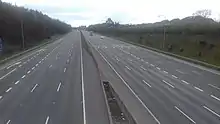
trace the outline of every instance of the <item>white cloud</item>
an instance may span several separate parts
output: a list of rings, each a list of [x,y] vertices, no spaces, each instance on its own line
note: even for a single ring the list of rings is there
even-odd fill
[[[38,9],[49,15],[53,17],[58,18],[75,26],[82,25],[86,25],[103,22],[106,18],[111,17],[112,19],[121,23],[146,23],[158,21],[162,20],[165,18],[159,18],[158,15],[163,15],[167,18],[165,19],[181,18],[185,17],[190,15],[197,10],[202,9],[211,9],[213,13],[213,18],[219,18],[220,10],[218,6],[219,4],[218,0],[208,0],[204,1],[198,0],[183,0],[181,1],[173,0],[118,0],[7,0],[7,2],[15,3],[19,5],[35,9]]]

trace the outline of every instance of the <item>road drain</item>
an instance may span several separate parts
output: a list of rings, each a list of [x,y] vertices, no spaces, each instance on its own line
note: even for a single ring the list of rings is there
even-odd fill
[[[111,116],[112,118],[113,124],[136,124],[134,120],[121,100],[108,81],[103,81],[103,85],[104,87],[105,93],[108,103],[110,111]]]

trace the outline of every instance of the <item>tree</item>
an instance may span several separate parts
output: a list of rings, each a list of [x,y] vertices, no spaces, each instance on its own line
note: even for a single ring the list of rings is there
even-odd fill
[[[106,21],[107,24],[114,24],[114,23],[111,18],[108,18]]]
[[[205,18],[207,18],[211,16],[212,12],[211,10],[207,9],[202,9],[204,10],[199,10],[194,13],[193,12],[193,16],[201,16]]]

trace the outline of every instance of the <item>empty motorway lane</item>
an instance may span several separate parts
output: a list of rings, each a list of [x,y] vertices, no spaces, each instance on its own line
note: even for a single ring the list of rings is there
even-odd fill
[[[122,100],[128,108],[135,120],[140,124],[152,123],[163,124],[216,124],[220,124],[220,73],[203,67],[202,67],[177,59],[139,47],[120,41],[108,37],[100,38],[102,36],[95,34],[91,37],[88,32],[83,32],[88,43],[94,48],[93,51],[103,79],[109,80]]]
[[[81,44],[80,32],[74,31],[48,45],[25,55],[13,61],[9,64],[1,66],[0,71],[0,124],[107,124],[109,123],[106,106],[101,88],[99,76],[98,72],[93,60],[86,50]]]

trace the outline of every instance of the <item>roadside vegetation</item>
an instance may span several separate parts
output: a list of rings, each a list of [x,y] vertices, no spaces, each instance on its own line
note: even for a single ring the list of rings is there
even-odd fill
[[[132,25],[126,24],[121,24],[114,22],[109,18],[106,22],[101,24],[91,25],[86,29],[92,31],[99,33],[103,35],[111,36],[137,43],[162,50],[183,56],[195,59],[215,65],[220,66],[220,24],[218,21],[208,18],[211,14],[211,10],[199,10],[191,16],[182,19],[164,20],[160,22],[153,23]]]
[[[38,11],[16,6],[17,5],[12,5],[8,3],[1,2],[1,0],[0,1],[0,37],[3,41],[3,50],[1,53],[0,58],[3,58],[3,56],[7,56],[20,51],[30,48],[46,41],[47,41],[55,36],[61,35],[66,33],[70,31],[72,29],[70,25],[67,24],[56,19],[53,19],[46,15]]]

